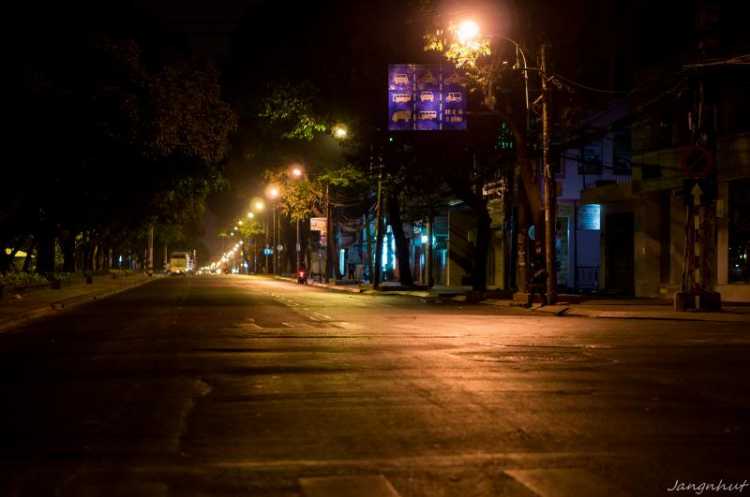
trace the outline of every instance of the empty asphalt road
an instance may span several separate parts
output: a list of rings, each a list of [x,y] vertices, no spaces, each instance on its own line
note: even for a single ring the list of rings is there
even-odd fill
[[[736,324],[550,317],[515,309],[328,291],[261,277],[217,276],[161,279],[103,301],[88,304],[0,336],[0,495],[206,496],[211,495],[308,496],[501,496],[524,497],[696,495],[684,485],[725,484],[723,492],[706,491],[704,495],[750,494],[750,335]],[[743,493],[725,486],[747,482]]]

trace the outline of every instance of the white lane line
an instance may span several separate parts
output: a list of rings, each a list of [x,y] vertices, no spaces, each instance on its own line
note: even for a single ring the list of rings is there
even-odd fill
[[[299,480],[304,493],[308,497],[400,497],[387,478],[382,475],[355,475],[353,476],[343,476],[300,478]]]
[[[603,478],[584,469],[571,468],[569,469],[542,469],[506,470],[505,473],[512,477],[541,497],[570,497],[593,496],[622,497],[629,497],[629,495]]]

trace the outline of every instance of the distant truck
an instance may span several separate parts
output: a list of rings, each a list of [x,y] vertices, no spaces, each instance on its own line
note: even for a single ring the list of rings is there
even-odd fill
[[[168,272],[171,275],[179,275],[184,276],[193,274],[193,266],[194,262],[191,258],[190,253],[186,251],[182,251],[180,252],[173,252],[170,257]]]

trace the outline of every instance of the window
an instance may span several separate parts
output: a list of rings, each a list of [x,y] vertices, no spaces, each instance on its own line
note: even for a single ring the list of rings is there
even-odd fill
[[[615,135],[614,139],[613,160],[613,170],[614,174],[623,175],[629,175],[631,170],[631,137],[628,135]]]
[[[728,248],[729,274],[728,280],[730,284],[750,284],[750,269],[747,262],[750,257],[750,178],[732,181],[729,186],[729,244]]]
[[[583,163],[579,164],[578,169],[578,174],[584,174],[601,175],[602,171],[602,142],[595,142],[586,145],[583,151]]]

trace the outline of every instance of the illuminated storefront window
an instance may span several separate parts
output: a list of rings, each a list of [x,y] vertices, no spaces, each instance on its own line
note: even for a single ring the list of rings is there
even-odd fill
[[[744,179],[731,182],[729,190],[729,248],[728,252],[729,270],[729,283],[736,284],[750,284],[750,270],[748,266],[748,260],[750,256],[750,180]]]

